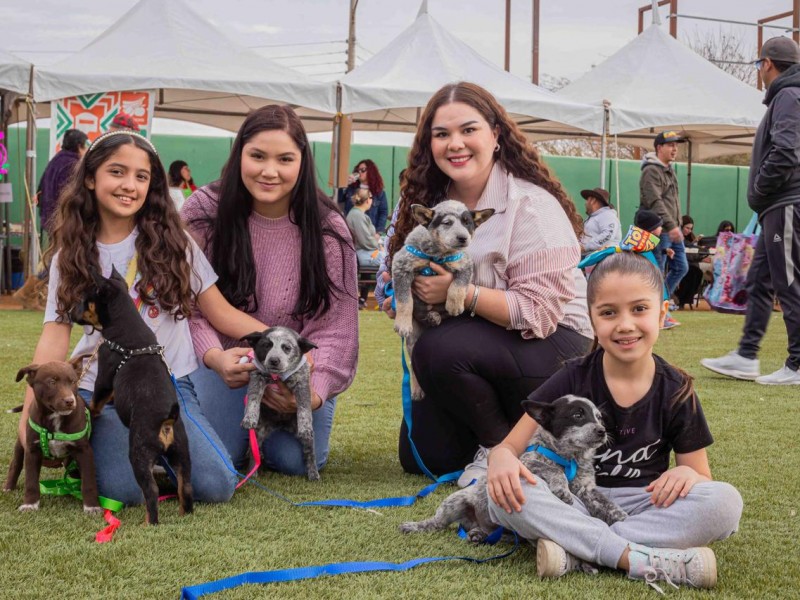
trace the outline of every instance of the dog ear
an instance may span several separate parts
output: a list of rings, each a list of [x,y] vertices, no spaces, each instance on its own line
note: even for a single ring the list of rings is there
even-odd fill
[[[94,282],[98,287],[102,287],[106,280],[98,270],[93,267],[90,267],[89,270],[91,276]]]
[[[299,347],[302,353],[305,354],[311,350],[319,348],[312,342],[304,337],[300,336],[297,341]]]
[[[28,383],[31,383],[31,379],[37,372],[40,366],[37,364],[31,364],[27,366],[20,369],[17,374],[15,380],[17,382],[21,381],[22,378],[26,376],[28,377]]]
[[[411,204],[412,215],[417,222],[427,227],[432,220],[434,216],[434,211],[420,204]]]
[[[472,216],[473,222],[476,228],[487,220],[495,213],[495,209],[490,208],[478,211],[470,211]]]
[[[77,376],[81,375],[83,368],[83,361],[92,357],[94,353],[85,353],[72,358],[68,362],[73,368]]]
[[[112,264],[112,269],[111,274],[109,278],[109,280],[116,280],[124,283],[127,288],[127,282],[124,277],[119,273],[113,265]]]
[[[530,401],[530,400],[523,403],[527,412],[540,426],[546,430],[550,431],[550,425],[552,420],[553,404],[549,402],[535,401]]]
[[[267,330],[263,332],[253,332],[247,335],[240,338],[240,341],[246,341],[251,347],[255,347],[255,346]]]

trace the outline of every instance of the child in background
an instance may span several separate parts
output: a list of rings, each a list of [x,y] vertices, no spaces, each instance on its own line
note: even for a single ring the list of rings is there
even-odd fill
[[[204,416],[197,401],[191,375],[199,366],[192,350],[188,319],[195,302],[209,318],[237,338],[264,327],[260,322],[228,305],[215,285],[216,275],[201,251],[184,230],[167,190],[167,176],[152,144],[133,130],[116,130],[97,137],[77,166],[74,176],[62,194],[55,222],[48,295],[43,328],[32,362],[37,364],[67,358],[72,327],[68,313],[94,285],[90,268],[109,276],[113,265],[120,274],[128,274],[131,298],[140,301],[142,319],[155,333],[164,350],[164,359],[176,378],[183,419],[189,441],[195,499],[207,502],[225,502],[233,495],[236,479],[214,447],[224,447]],[[97,483],[101,495],[132,505],[144,501],[129,460],[128,430],[122,423],[111,402],[92,423],[91,443],[95,457]],[[72,352],[72,357],[93,352],[102,340],[101,333],[85,326],[84,334]],[[91,359],[79,384],[80,395],[89,404],[97,372],[97,361]],[[24,428],[34,395],[28,386],[20,423],[20,439],[25,440]]]
[[[639,209],[634,217],[634,225],[652,234],[657,237],[660,236],[663,228],[663,219],[656,213],[646,209]],[[682,324],[672,316],[668,310],[661,326],[662,329],[671,329]],[[658,267],[655,256],[652,252],[644,253],[646,257]],[[675,251],[668,247],[665,251],[668,257],[671,259]],[[667,293],[665,288],[665,299],[669,300]]]
[[[383,257],[381,250],[380,238],[372,221],[367,214],[373,204],[373,196],[368,187],[362,185],[352,196],[353,207],[348,213],[346,219],[347,225],[353,237],[359,267],[379,267]],[[360,287],[359,294],[359,309],[365,308],[370,286],[365,285]]]
[[[526,413],[503,442],[492,449],[488,461],[489,508],[494,521],[537,543],[537,571],[541,577],[557,577],[574,570],[591,570],[587,563],[627,571],[629,578],[643,580],[657,589],[656,580],[708,589],[716,584],[716,556],[705,544],[726,538],[737,530],[742,510],[742,497],[732,485],[712,480],[706,449],[713,442],[690,376],[652,353],[667,306],[663,298],[663,280],[659,269],[642,256],[626,251],[610,255],[598,264],[588,280],[587,297],[598,348],[585,357],[571,360],[530,396],[529,401],[552,401],[568,393],[590,398],[601,411],[612,441],[594,456],[599,489],[629,514],[627,518],[610,526],[590,516],[577,497],[570,506],[559,499],[518,460],[539,425]],[[674,449],[676,466],[669,468],[670,454]]]

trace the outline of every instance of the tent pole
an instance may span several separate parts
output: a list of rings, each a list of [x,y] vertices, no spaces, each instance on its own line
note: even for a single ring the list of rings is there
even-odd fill
[[[609,120],[609,110],[607,105],[607,101],[604,101],[603,124],[601,140],[600,179],[600,187],[604,189],[606,188],[606,168],[608,128]]]
[[[687,191],[686,212],[687,216],[691,214],[690,208],[691,200],[691,187],[692,165],[692,151],[693,145],[691,139],[687,139],[688,147],[688,154],[687,177]]]
[[[332,201],[338,205],[339,179],[340,162],[339,143],[341,132],[341,122],[343,118],[341,111],[342,96],[341,89],[341,84],[337,82],[336,95],[336,114],[334,118],[331,146],[332,156],[332,172],[331,176],[332,196]]]
[[[24,215],[23,240],[23,250],[25,257],[25,261],[23,270],[25,279],[36,271],[39,260],[39,241],[36,237],[35,215],[33,207],[33,199],[36,193],[37,184],[36,179],[36,120],[32,93],[33,83],[33,66],[31,66],[29,95],[26,101],[27,109],[26,136],[26,155],[25,170],[26,186],[25,190],[26,196]]]

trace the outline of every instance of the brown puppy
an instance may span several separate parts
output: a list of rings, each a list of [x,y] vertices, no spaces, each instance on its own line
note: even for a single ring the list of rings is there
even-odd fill
[[[24,502],[19,508],[20,512],[38,510],[40,497],[39,476],[43,461],[74,459],[80,471],[84,513],[102,513],[98,498],[93,452],[89,442],[90,426],[86,406],[78,394],[78,383],[82,362],[87,355],[81,355],[69,362],[55,361],[40,365],[32,364],[19,370],[15,381],[20,381],[24,376],[34,392],[34,402],[31,407],[27,430],[27,442],[25,448],[18,438],[3,491],[15,490],[24,460],[25,474]]]

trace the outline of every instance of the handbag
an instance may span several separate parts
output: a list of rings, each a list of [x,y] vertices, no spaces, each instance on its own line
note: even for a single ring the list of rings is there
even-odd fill
[[[756,243],[761,230],[755,213],[742,233],[721,232],[717,239],[716,249],[712,263],[714,280],[711,286],[707,287],[703,295],[712,309],[722,313],[745,314],[747,307],[747,293],[746,284],[747,276],[755,251]]]

